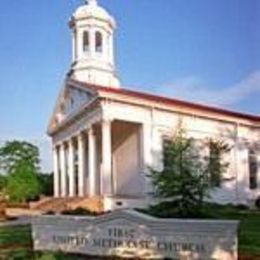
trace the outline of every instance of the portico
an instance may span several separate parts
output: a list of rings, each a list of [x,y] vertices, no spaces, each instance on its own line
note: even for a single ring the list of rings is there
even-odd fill
[[[140,156],[141,150],[142,127],[141,124],[125,122],[117,120],[103,120],[98,122],[70,137],[56,143],[53,148],[54,176],[54,194],[57,198],[61,197],[65,198],[74,197],[94,197],[99,196],[104,197],[137,196],[143,196],[143,184],[142,168],[143,162],[139,159],[144,157]]]

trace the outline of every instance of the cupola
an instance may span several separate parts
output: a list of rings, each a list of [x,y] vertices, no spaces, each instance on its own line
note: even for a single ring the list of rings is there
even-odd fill
[[[102,7],[97,2],[97,0],[88,0],[85,4],[77,8],[70,21],[70,27],[72,31],[73,41],[73,59],[71,68],[70,77],[79,81],[102,86],[118,88],[120,85],[116,72],[114,56],[114,32],[116,28],[116,23],[113,17]]]

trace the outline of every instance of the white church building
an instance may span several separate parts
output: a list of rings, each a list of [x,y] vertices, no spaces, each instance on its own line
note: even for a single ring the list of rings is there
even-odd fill
[[[255,200],[260,194],[260,116],[241,113],[171,98],[126,89],[121,87],[116,68],[114,57],[114,35],[116,27],[116,22],[112,16],[94,0],[88,0],[85,4],[79,7],[72,16],[70,23],[70,28],[72,32],[73,58],[70,70],[61,90],[52,116],[48,128],[48,135],[52,138],[53,148],[54,176],[54,197],[59,198],[94,198],[102,204],[105,211],[123,207],[140,207],[147,206],[153,199],[153,188],[150,180],[147,176],[150,168],[163,169],[163,145],[164,139],[170,138],[176,131],[181,123],[187,134],[202,143],[210,138],[224,141],[230,145],[231,149],[225,159],[229,161],[229,166],[224,175],[224,179],[219,187],[212,190],[212,197],[214,201],[221,203],[248,204]]]

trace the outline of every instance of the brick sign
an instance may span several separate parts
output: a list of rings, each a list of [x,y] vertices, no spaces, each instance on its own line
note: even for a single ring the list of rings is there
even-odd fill
[[[33,237],[35,250],[61,251],[69,253],[74,253],[87,255],[104,256],[138,257],[144,259],[159,259],[168,258],[172,259],[225,260],[233,260],[237,259],[237,235],[238,221],[204,220],[157,219],[131,210],[120,210],[97,217],[48,216],[44,216],[36,217],[33,221]]]

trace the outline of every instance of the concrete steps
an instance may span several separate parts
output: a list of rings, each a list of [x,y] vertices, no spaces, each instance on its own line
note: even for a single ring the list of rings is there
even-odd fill
[[[65,210],[69,210],[79,208],[79,207],[87,209],[91,211],[98,212],[102,212],[103,210],[103,201],[101,197],[85,198],[80,198],[76,197],[74,198],[45,198],[37,202],[31,203],[30,205],[30,209],[45,212],[51,211],[57,213],[59,213]]]
[[[104,211],[103,198],[101,197],[92,197],[90,198],[82,198],[79,200],[71,202],[72,201],[68,202],[68,206],[72,209],[80,208],[84,208],[94,212],[102,212]]]

